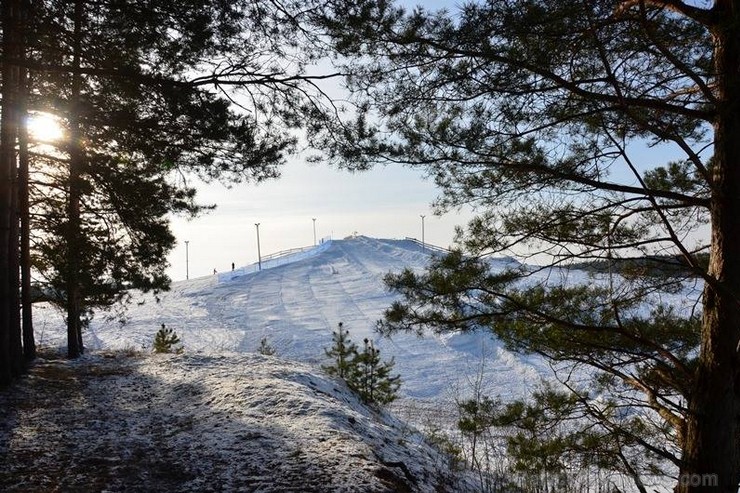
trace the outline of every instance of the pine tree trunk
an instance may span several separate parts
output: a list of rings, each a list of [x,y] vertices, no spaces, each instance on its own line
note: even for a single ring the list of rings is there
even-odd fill
[[[19,208],[18,155],[14,148],[13,164],[11,168],[11,213],[9,253],[10,265],[10,299],[11,309],[10,314],[12,370],[14,377],[22,374],[25,368],[23,354],[22,335],[20,311],[20,219]],[[21,127],[25,127],[22,117],[24,70],[19,62],[15,76],[17,76],[14,113],[15,121],[15,140],[19,140]],[[16,55],[21,62],[25,54],[24,24],[25,16],[22,8],[18,13],[16,18],[17,26],[15,33],[18,37]]]
[[[21,297],[23,353],[25,360],[30,361],[36,358],[36,349],[33,325],[32,308],[30,238],[30,212],[28,134],[26,125],[20,127],[18,136],[19,146],[19,163],[18,176],[19,198],[19,209],[21,228],[20,240],[21,258]],[[27,96],[30,85],[27,70],[23,70],[22,76],[20,113],[22,118],[27,117]]]
[[[15,151],[17,124],[16,98],[17,94],[19,69],[17,65],[13,65],[13,60],[17,58],[22,48],[19,36],[19,18],[21,10],[21,2],[17,0],[2,1],[2,29],[3,33],[2,50],[3,55],[2,68],[2,113],[0,123],[0,385],[6,385],[11,381],[15,364],[14,358],[17,352],[11,319],[13,304],[12,279],[12,257],[18,253],[12,250],[11,226],[13,215],[12,205],[13,185],[13,176],[16,164]]]
[[[14,149],[13,165],[11,169],[11,218],[9,234],[10,239],[9,243],[10,291],[10,315],[11,369],[13,376],[20,376],[25,368],[23,355],[22,336],[20,312],[20,244],[19,201],[17,155]],[[16,102],[15,117],[16,139],[21,126],[20,110],[20,68],[18,74],[18,89]]]
[[[740,482],[740,451],[738,447],[740,408],[740,358],[738,354],[740,335],[740,0],[717,0],[716,5],[722,25],[714,29],[717,78],[718,114],[715,126],[715,146],[711,208],[712,230],[712,245],[709,274],[721,283],[721,287],[707,285],[705,289],[701,352],[699,365],[690,402],[683,456],[684,462],[676,491],[680,493],[689,493],[706,491],[736,493]]]
[[[80,316],[81,312],[79,265],[78,257],[81,253],[81,243],[80,239],[81,231],[80,186],[83,155],[81,144],[80,119],[80,100],[82,81],[80,70],[81,58],[82,26],[83,4],[82,0],[77,0],[75,4],[73,50],[73,74],[69,116],[69,146],[69,191],[67,211],[68,218],[67,243],[67,266],[66,279],[68,346],[68,357],[77,359],[82,353]]]

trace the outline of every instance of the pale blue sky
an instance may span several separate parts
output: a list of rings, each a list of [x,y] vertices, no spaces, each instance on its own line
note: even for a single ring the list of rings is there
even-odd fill
[[[260,222],[260,242],[262,255],[313,244],[313,220],[315,216],[317,238],[327,237],[342,238],[355,233],[381,238],[421,237],[421,214],[425,214],[425,240],[442,247],[451,244],[455,225],[466,222],[469,212],[447,214],[441,217],[432,216],[430,204],[438,194],[433,184],[423,179],[420,172],[400,167],[378,168],[364,173],[351,173],[334,169],[324,165],[309,165],[299,159],[294,159],[284,167],[282,178],[259,184],[241,184],[228,189],[218,184],[199,187],[199,194],[201,203],[214,203],[218,205],[215,211],[194,220],[173,219],[173,230],[179,243],[168,258],[171,265],[169,273],[174,280],[185,279],[185,240],[189,240],[188,255],[190,278],[212,274],[214,267],[220,272],[230,268],[233,261],[237,267],[258,261],[255,222]]]

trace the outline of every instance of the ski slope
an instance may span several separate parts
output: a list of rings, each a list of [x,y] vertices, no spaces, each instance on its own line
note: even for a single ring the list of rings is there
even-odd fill
[[[376,321],[397,296],[386,290],[382,277],[390,271],[397,272],[406,267],[421,269],[429,260],[431,252],[412,240],[382,240],[359,236],[324,243],[313,249],[280,260],[279,265],[263,265],[261,272],[247,266],[228,273],[173,283],[171,291],[158,295],[136,293],[123,321],[114,314],[98,314],[85,334],[86,346],[93,349],[148,348],[161,324],[174,328],[183,342],[186,351],[210,354],[246,353],[257,351],[264,336],[281,357],[316,364],[324,361],[323,350],[331,345],[331,333],[341,321],[359,347],[364,338],[372,338],[384,358],[394,357],[403,382],[401,393],[406,398],[435,400],[466,391],[482,372],[488,392],[505,397],[523,396],[544,376],[550,375],[550,368],[538,357],[525,358],[511,353],[489,334],[453,334],[420,338],[411,334],[400,334],[391,339],[381,338],[374,332]],[[62,318],[53,308],[47,306],[36,309],[37,337],[41,345],[64,346],[65,334]],[[501,268],[511,263],[512,259],[500,259]]]

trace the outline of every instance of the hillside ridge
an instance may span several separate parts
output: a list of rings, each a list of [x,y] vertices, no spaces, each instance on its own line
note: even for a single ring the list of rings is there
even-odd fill
[[[298,363],[260,355],[207,356],[203,355],[144,355],[140,353],[102,352],[71,361],[48,355],[38,361],[28,376],[0,396],[0,457],[4,466],[0,472],[0,491],[148,492],[153,491],[206,492],[383,492],[474,491],[469,478],[449,473],[445,458],[425,443],[421,436],[387,414],[365,407],[343,384]]]

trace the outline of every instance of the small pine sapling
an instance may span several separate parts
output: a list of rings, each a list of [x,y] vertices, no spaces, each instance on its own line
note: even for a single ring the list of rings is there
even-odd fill
[[[395,364],[393,357],[390,361],[381,361],[379,349],[375,348],[373,342],[366,338],[364,342],[364,348],[361,353],[357,353],[350,366],[351,370],[347,383],[361,398],[366,403],[384,405],[389,403],[396,399],[401,383],[399,375],[390,376]]]
[[[177,346],[181,341],[173,329],[169,328],[162,324],[161,327],[156,334],[153,345],[153,352],[158,353],[180,353],[184,350],[182,346]]]
[[[349,340],[349,331],[343,329],[343,323],[339,322],[337,329],[333,332],[332,336],[333,346],[329,349],[325,349],[325,355],[333,360],[331,364],[322,366],[323,370],[330,375],[347,380],[351,372],[351,366],[357,354],[357,346]]]

